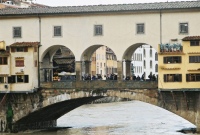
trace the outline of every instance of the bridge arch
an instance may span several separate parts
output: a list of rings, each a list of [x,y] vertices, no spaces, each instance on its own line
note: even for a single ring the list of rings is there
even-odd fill
[[[43,52],[42,52],[40,60],[41,60],[40,65],[40,81],[52,81],[55,79],[59,80],[58,76],[58,73],[63,71],[66,72],[70,72],[74,73],[75,71],[75,57],[73,52],[67,47],[63,45],[53,45],[49,47]],[[69,68],[71,69],[68,69]]]
[[[152,73],[153,73],[152,76],[155,73],[156,76],[158,74],[154,72],[156,71],[155,70],[155,66],[152,66],[157,64],[156,60],[156,56],[152,53],[157,53],[157,48],[154,47],[156,46],[153,46],[144,42],[140,42],[133,44],[128,47],[124,52],[122,57],[123,63],[123,75],[127,78],[128,77],[136,78],[132,76],[139,76],[141,79],[141,77],[144,79],[148,79],[148,75]],[[139,52],[138,48],[141,47],[141,49]],[[135,62],[134,61],[138,61],[135,65]],[[136,55],[138,56],[134,56],[134,54]],[[138,62],[141,61],[141,63]],[[154,61],[153,63],[151,62]],[[135,73],[136,71],[136,75]],[[147,70],[148,69],[150,70]]]
[[[95,44],[85,49],[81,55],[80,61],[81,63],[82,76],[84,76],[83,80],[85,77],[89,76],[90,79],[90,75],[94,79],[100,78],[104,80],[106,79],[106,75],[114,73],[117,73],[117,57],[115,53],[112,49],[105,45],[101,44]],[[110,61],[112,61],[112,65],[111,63]]]

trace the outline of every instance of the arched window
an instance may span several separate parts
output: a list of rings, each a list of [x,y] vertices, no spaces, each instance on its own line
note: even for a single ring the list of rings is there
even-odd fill
[[[155,67],[155,72],[158,72],[158,64],[156,64]]]
[[[146,61],[144,59],[143,64],[144,69],[146,69]]]
[[[146,50],[144,48],[143,53],[144,57],[146,57]]]
[[[158,55],[156,51],[155,56],[155,61],[158,61]]]
[[[152,59],[150,62],[150,68],[152,68]]]
[[[150,57],[152,57],[152,49],[150,49]]]

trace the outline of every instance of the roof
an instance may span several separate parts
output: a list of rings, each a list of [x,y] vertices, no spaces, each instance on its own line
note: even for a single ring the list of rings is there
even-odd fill
[[[74,59],[55,59],[54,61],[58,64],[72,64],[74,61]]]
[[[185,37],[181,40],[185,41],[198,40],[200,40],[200,36],[188,36],[186,37]]]
[[[35,7],[29,8],[5,9],[0,10],[0,16],[4,16],[11,15],[9,16],[24,15],[36,15],[55,14],[59,14],[86,13],[94,13],[113,12],[125,12],[144,11],[151,11],[170,10],[174,10],[181,9],[179,10],[186,9],[200,9],[200,1],[180,1],[178,2],[165,2],[147,3],[127,4],[120,4],[106,5],[102,5],[82,6],[76,6],[56,7]]]
[[[12,44],[11,43],[10,47],[28,47],[39,46],[40,42],[16,42]]]

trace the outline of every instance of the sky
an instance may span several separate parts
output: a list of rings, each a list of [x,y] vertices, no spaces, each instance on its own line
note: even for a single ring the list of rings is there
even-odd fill
[[[178,1],[197,1],[195,0],[32,0],[33,2],[42,4],[50,6],[73,6],[90,5],[98,5],[103,4],[101,5],[112,4],[122,4],[139,3],[144,3],[161,2],[165,2],[169,1],[167,2]]]

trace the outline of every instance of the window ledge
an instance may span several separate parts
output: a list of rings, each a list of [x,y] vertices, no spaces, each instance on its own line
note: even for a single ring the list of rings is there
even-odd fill
[[[16,74],[24,74],[24,72],[16,72]]]
[[[188,52],[188,54],[200,54],[200,52]]]
[[[160,52],[157,54],[164,55],[178,55],[176,54],[180,55],[184,55],[186,53],[180,52]]]
[[[188,71],[200,71],[200,68],[196,69],[188,69]]]
[[[161,69],[166,70],[178,70],[182,68],[176,67],[178,68],[174,67],[176,68],[163,68],[165,67],[161,68]]]

